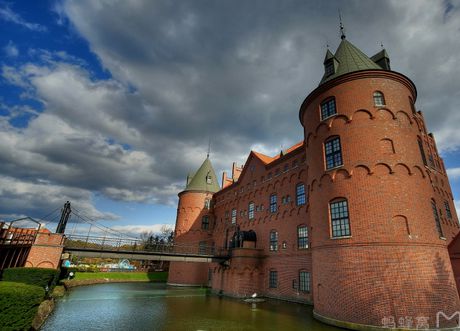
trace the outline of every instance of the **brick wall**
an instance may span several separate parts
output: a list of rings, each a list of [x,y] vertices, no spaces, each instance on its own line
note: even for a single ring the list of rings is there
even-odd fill
[[[60,259],[63,251],[63,235],[54,233],[46,232],[39,232],[36,238],[34,243],[31,248],[24,267],[58,268],[59,266]]]
[[[204,192],[185,191],[179,194],[179,201],[176,221],[174,242],[176,246],[185,245],[184,250],[194,249],[198,253],[200,242],[206,242],[208,246],[212,246],[213,240],[211,233],[213,226],[213,216],[212,209],[205,209],[205,199],[211,199],[213,194]],[[207,285],[208,281],[208,269],[209,264],[205,263],[177,262],[171,262],[169,270],[168,279],[168,284],[193,285]],[[202,216],[209,215],[209,229],[202,229]]]
[[[458,232],[458,220],[454,212],[450,221],[440,214],[440,222],[444,235],[438,233],[431,203],[432,198],[440,209],[446,199],[454,209],[450,187],[443,166],[424,166],[416,138],[422,137],[425,151],[434,154],[435,150],[427,145],[428,139],[421,115],[413,112],[409,99],[415,100],[415,90],[407,79],[396,73],[382,72],[374,75],[357,73],[348,75],[314,91],[303,105],[301,112],[306,141],[308,177],[311,199],[309,211],[312,227],[313,288],[315,311],[323,316],[349,322],[380,326],[384,317],[426,316],[434,323],[438,310],[451,314],[460,308],[460,303],[446,247],[451,238]],[[351,236],[347,238],[331,239],[329,203],[335,199],[347,199]],[[325,171],[324,142],[332,136],[340,136],[344,166]],[[324,121],[320,121],[320,102],[329,97],[335,97],[338,115]],[[376,107],[373,103],[373,91],[380,91],[385,95],[386,106]]]

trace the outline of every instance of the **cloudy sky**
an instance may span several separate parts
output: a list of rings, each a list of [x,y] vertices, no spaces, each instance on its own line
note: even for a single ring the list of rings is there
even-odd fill
[[[460,112],[457,101],[460,95],[460,3],[455,1],[412,0],[378,1],[309,1],[305,0],[217,1],[90,0],[60,1],[9,1],[0,1],[0,219],[6,220],[25,215],[41,218],[70,200],[75,208],[92,218],[104,220],[105,224],[132,233],[174,223],[178,192],[184,187],[186,174],[199,166],[205,157],[209,138],[212,145],[211,158],[218,173],[231,167],[232,162],[244,163],[251,148],[272,155],[304,138],[298,116],[299,106],[307,94],[319,84],[323,70],[322,63],[327,45],[334,51],[339,43],[338,8],[341,9],[348,39],[370,56],[380,50],[382,42],[390,55],[392,68],[410,77],[418,88],[417,108],[423,111],[450,173],[455,197],[460,200]]]

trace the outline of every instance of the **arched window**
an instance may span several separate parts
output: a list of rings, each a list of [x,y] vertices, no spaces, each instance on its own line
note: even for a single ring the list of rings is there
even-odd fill
[[[321,103],[321,120],[324,120],[328,118],[337,114],[335,98],[331,98],[327,99]]]
[[[270,212],[273,213],[277,212],[277,196],[276,194],[272,194],[270,197],[269,206],[270,204]]]
[[[278,232],[274,230],[273,229],[270,233],[270,238],[269,236],[270,243],[269,250],[272,251],[277,251],[278,249]]]
[[[255,206],[254,202],[250,202],[248,206],[248,217],[250,220],[254,219],[254,212]]]
[[[306,203],[305,186],[303,183],[299,183],[296,187],[296,202],[297,206],[300,206],[305,204]]]
[[[431,202],[433,213],[433,214],[435,221],[436,228],[440,237],[443,238],[444,238],[443,232],[439,216],[437,207],[436,203],[432,198]]]
[[[332,236],[333,238],[342,237],[346,237],[351,235],[349,219],[348,207],[347,200],[343,199],[344,200],[336,200],[329,203],[330,210],[331,228]]]
[[[424,165],[427,166],[427,162],[426,157],[424,151],[422,139],[418,136],[417,139],[418,144],[420,152],[422,159]]]
[[[304,292],[310,292],[310,287],[311,289],[310,282],[311,284],[310,279],[311,279],[310,274],[309,272],[301,270],[300,272],[299,270],[299,291]]]
[[[298,249],[305,249],[309,247],[308,236],[308,229],[306,225],[302,225],[297,228],[297,235]]]
[[[326,170],[334,168],[343,165],[340,138],[336,136],[329,139],[325,141],[324,148],[325,154]]]
[[[278,282],[277,271],[275,270],[269,270],[269,288],[277,288],[278,286]]]
[[[237,215],[237,211],[236,209],[232,209],[231,216],[231,222],[232,224],[236,224]]]
[[[385,104],[384,96],[382,92],[378,91],[377,91],[373,93],[374,105],[377,106],[384,106]]]
[[[204,230],[208,230],[209,228],[209,217],[208,215],[204,215],[202,218],[201,228]]]

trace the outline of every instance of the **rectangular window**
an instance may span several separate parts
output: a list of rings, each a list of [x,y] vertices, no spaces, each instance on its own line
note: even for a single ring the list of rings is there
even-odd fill
[[[326,165],[326,169],[331,169],[342,165],[343,164],[342,157],[340,139],[341,138],[337,137],[327,141],[325,144],[325,153]]]
[[[209,199],[205,199],[205,206],[204,204],[205,209],[210,209],[210,200]]]
[[[308,230],[307,226],[300,226],[297,228],[298,232],[297,234],[298,240],[298,247],[299,249],[303,249],[308,248],[309,243],[308,240]]]
[[[277,251],[278,249],[278,232],[276,231],[271,231],[270,234],[270,245],[269,250],[272,251]]]
[[[419,138],[418,137],[418,142],[419,148],[421,155],[423,163],[426,167],[427,163],[426,157],[424,151],[422,140]]]
[[[269,288],[277,288],[278,286],[278,282],[277,271],[271,270],[270,269],[269,276]]]
[[[432,203],[433,215],[435,220],[436,228],[438,232],[439,236],[443,238],[444,237],[441,225],[440,220],[438,213],[437,208],[435,201],[432,200],[431,203]]]
[[[237,212],[237,210],[236,209],[232,209],[231,218],[231,222],[232,224],[236,224]]]
[[[346,199],[345,200],[334,202],[330,204],[331,223],[332,231],[332,237],[336,238],[337,237],[350,236],[351,232],[350,233],[349,219],[348,208]]]
[[[321,120],[324,120],[336,114],[336,108],[335,99],[333,98],[326,101],[324,101],[321,105]]]
[[[202,221],[201,228],[204,230],[208,230],[209,228],[209,217],[210,216],[206,215],[202,217]]]
[[[299,274],[299,290],[302,292],[310,292],[310,273],[305,271],[300,271]]]
[[[452,215],[448,201],[444,201],[445,208],[447,217],[450,219],[452,219]]]
[[[271,213],[275,213],[277,210],[277,196],[276,194],[272,194],[270,197],[270,211]]]
[[[199,254],[206,254],[207,252],[207,245],[206,241],[202,241],[200,242],[199,243]]]
[[[248,208],[248,216],[250,220],[253,219],[254,219],[254,213],[255,207],[254,202],[250,202]]]
[[[304,184],[301,183],[296,186],[296,202],[297,206],[303,205],[306,203],[305,188]]]

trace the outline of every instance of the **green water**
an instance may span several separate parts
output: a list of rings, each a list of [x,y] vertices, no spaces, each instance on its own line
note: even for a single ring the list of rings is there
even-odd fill
[[[279,330],[294,331],[298,330],[335,331],[339,329],[325,325],[313,319],[312,314],[312,308],[309,306],[273,300],[269,300],[262,303],[252,304],[245,303],[240,300],[221,298],[211,295],[206,295],[206,291],[201,289],[170,288],[163,284],[151,283],[121,283],[117,284],[101,284],[74,288],[64,297],[58,301],[55,310],[45,323],[41,330],[165,330],[169,331],[202,330],[248,330]]]

